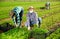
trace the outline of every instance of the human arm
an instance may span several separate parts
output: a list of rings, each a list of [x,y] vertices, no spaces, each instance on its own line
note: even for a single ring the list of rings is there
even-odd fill
[[[36,15],[36,24],[38,27],[38,15],[35,11]]]

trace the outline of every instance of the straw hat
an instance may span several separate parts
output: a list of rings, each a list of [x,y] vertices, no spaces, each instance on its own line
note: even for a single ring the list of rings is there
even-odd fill
[[[31,6],[27,9],[35,9],[33,8],[35,7]]]

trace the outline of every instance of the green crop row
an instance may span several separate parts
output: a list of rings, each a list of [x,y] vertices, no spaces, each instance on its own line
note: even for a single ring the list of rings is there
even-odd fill
[[[28,39],[31,38],[31,36],[36,39],[37,39],[37,36],[36,35],[40,35],[39,38],[42,38],[43,39],[44,38],[45,39],[45,37],[44,37],[45,35],[44,34],[48,32],[48,30],[47,30],[46,29],[44,30],[44,29],[36,28],[31,31],[29,31],[26,28],[15,28],[4,33],[0,34],[0,39]],[[32,35],[31,35],[32,34]]]
[[[51,26],[52,27],[54,27],[50,25],[52,25],[59,21],[60,21],[60,12],[58,13],[57,13],[51,16],[44,18],[42,22],[41,28],[45,28],[47,29]]]
[[[59,27],[56,31],[46,38],[47,39],[60,39],[60,29]]]

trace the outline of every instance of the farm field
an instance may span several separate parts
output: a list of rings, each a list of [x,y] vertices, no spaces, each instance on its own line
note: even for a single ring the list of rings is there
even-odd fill
[[[41,17],[42,18],[42,24],[41,25],[40,28],[36,28],[36,27],[32,31],[29,31],[26,29],[26,27],[23,27],[23,28],[15,28],[1,34],[0,34],[0,39],[29,39],[30,35],[31,32],[36,32],[33,34],[33,38],[35,38],[35,39],[60,39],[60,35],[59,34],[60,34],[60,24],[57,24],[60,23],[60,1],[59,2],[51,2],[51,6],[50,6],[51,7],[50,10],[46,10],[46,9],[40,9],[40,7],[44,7],[46,2],[0,2],[0,24],[2,24],[7,22],[10,23],[11,25],[14,25],[12,20],[9,15],[10,10],[12,10],[13,8],[17,6],[21,6],[24,7],[24,15],[23,16],[22,24],[24,25],[25,22],[26,22],[26,14],[27,14],[27,10],[29,8],[29,6],[31,6],[31,5],[34,6],[35,10],[40,18]],[[51,33],[50,35],[48,35],[45,37],[45,34],[52,31],[52,27],[54,32]],[[37,36],[37,34],[40,34],[40,36]],[[57,28],[56,27],[57,27]],[[55,29],[56,28],[56,29]],[[40,38],[39,38],[40,37]]]

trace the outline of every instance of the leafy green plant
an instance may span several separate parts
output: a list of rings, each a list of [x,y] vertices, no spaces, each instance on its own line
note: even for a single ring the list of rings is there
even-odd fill
[[[48,33],[48,30],[40,28],[36,28],[32,30],[31,30],[30,34],[30,38],[39,39],[45,39],[45,34]]]

